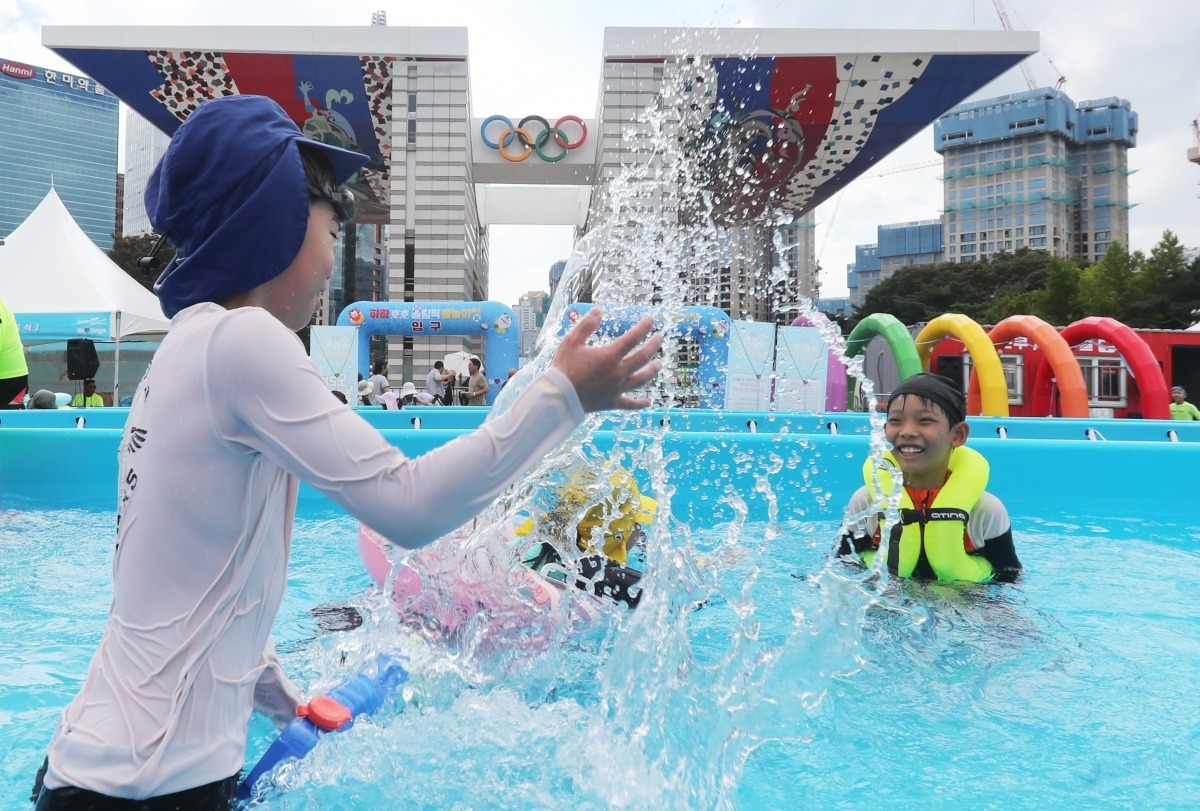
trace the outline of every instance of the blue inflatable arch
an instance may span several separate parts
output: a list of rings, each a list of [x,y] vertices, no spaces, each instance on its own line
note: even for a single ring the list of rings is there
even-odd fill
[[[488,405],[492,404],[507,376],[507,370],[519,366],[519,329],[515,315],[508,306],[492,301],[472,302],[382,302],[358,301],[346,306],[338,317],[337,325],[358,327],[360,373],[369,377],[370,339],[376,335],[389,335],[423,337],[446,336],[483,336],[483,359],[489,379],[489,390],[485,398]]]
[[[598,332],[611,335],[623,334],[646,315],[654,316],[657,328],[669,336],[696,340],[699,344],[700,357],[697,372],[700,406],[706,408],[724,408],[725,400],[731,325],[730,318],[724,311],[712,306],[690,306],[677,310],[664,311],[659,307],[626,306],[622,307],[605,307],[604,317]],[[563,333],[594,305],[590,303],[573,303],[566,308],[560,327]]]

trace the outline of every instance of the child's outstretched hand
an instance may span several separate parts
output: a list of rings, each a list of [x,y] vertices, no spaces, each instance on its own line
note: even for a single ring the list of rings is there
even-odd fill
[[[650,404],[649,398],[628,396],[627,392],[640,388],[658,374],[662,363],[654,358],[662,346],[661,332],[646,338],[653,326],[653,319],[648,315],[611,343],[591,348],[585,344],[601,323],[602,316],[601,307],[592,307],[563,338],[552,364],[572,382],[585,412],[613,409],[635,410]]]

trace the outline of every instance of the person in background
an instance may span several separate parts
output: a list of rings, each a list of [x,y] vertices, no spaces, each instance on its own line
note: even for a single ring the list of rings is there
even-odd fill
[[[55,393],[48,390],[43,389],[34,393],[30,398],[28,405],[28,409],[58,409],[57,399]]]
[[[88,378],[83,381],[84,391],[75,395],[70,404],[73,408],[104,407],[104,402],[102,396],[96,393],[96,382],[93,378]]]
[[[356,412],[334,401],[295,333],[307,326],[334,270],[334,246],[353,209],[342,185],[362,169],[368,157],[306,138],[281,106],[266,97],[244,94],[205,100],[178,128],[146,187],[146,207],[153,229],[168,236],[177,252],[154,286],[171,326],[134,395],[118,456],[116,540],[111,567],[114,584],[108,620],[77,697],[64,709],[35,786],[36,810],[113,808],[231,809],[246,756],[248,720],[256,708],[281,726],[297,716],[305,698],[284,673],[269,636],[287,584],[298,487],[303,480],[371,528],[408,548],[422,547],[471,519],[597,410],[646,408],[649,400],[632,395],[658,375],[662,341],[648,316],[610,344],[587,346],[604,314],[594,307],[562,338],[550,368],[538,376],[510,411],[418,458],[408,458]]]
[[[467,384],[467,393],[468,399],[467,406],[487,406],[486,395],[489,389],[488,382],[481,369],[481,364],[478,358],[473,357],[468,361],[469,378]]]
[[[415,405],[432,405],[436,403],[434,396],[426,392],[418,392],[413,382],[407,381],[403,384],[400,394],[400,407]]]
[[[20,335],[20,327],[12,312],[4,302],[0,299],[0,408],[21,409],[21,404],[19,399],[28,386],[28,368]]]
[[[390,383],[387,377],[388,366],[386,361],[377,361],[371,367],[372,375],[367,379],[372,387],[372,391],[369,396],[371,405],[385,405],[385,401],[381,399],[384,394],[391,391],[390,387]]]
[[[501,383],[500,387],[500,391],[503,391],[504,389],[517,373],[518,370],[515,368],[509,368],[507,372],[507,376],[505,380]]]
[[[360,380],[357,385],[357,405],[364,406],[368,406],[372,405],[371,397],[373,392],[373,385],[367,380]]]
[[[449,405],[446,384],[454,380],[454,374],[445,370],[443,361],[436,361],[431,371],[427,374],[426,383],[426,390],[442,405]]]
[[[966,397],[951,379],[923,372],[901,382],[888,397],[885,436],[892,449],[886,453],[884,466],[875,471],[869,461],[863,470],[867,483],[851,497],[837,555],[857,558],[869,567],[881,545],[882,531],[889,531],[887,566],[891,574],[913,579],[1013,582],[1023,568],[1015,553],[1009,516],[1001,500],[985,490],[989,471],[985,459],[972,449],[964,448],[970,429],[965,420]],[[875,507],[896,485],[890,468],[903,474],[899,524],[889,527]]]
[[[1170,410],[1171,418],[1175,420],[1200,420],[1200,409],[1186,400],[1187,393],[1182,385],[1174,385],[1170,393],[1171,399]]]

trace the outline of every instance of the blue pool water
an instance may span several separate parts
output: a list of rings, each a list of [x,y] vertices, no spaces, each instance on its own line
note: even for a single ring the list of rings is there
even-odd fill
[[[1096,807],[1189,807],[1200,784],[1200,706],[1190,692],[1200,678],[1200,611],[1191,595],[1200,575],[1200,526],[1048,513],[1015,519],[1017,545],[1028,572],[1019,584],[976,587],[885,583],[828,558],[837,520],[730,523],[663,536],[649,552],[650,592],[637,613],[615,612],[548,651],[513,653],[497,676],[495,655],[449,654],[415,641],[371,588],[354,547],[355,523],[310,501],[298,523],[291,580],[274,632],[289,671],[300,684],[322,689],[365,662],[375,650],[398,647],[409,653],[413,677],[406,710],[361,722],[347,734],[326,738],[302,764],[283,769],[268,808],[455,807],[609,808],[950,807],[1038,808],[1067,803]],[[0,570],[9,574],[0,593],[0,751],[0,793],[19,799],[31,780],[59,713],[77,689],[102,628],[108,602],[113,512],[43,508],[25,504],[0,518]],[[322,634],[308,609],[331,602],[354,604],[367,619],[359,629]],[[248,752],[254,760],[274,736],[268,724],[255,721]]]

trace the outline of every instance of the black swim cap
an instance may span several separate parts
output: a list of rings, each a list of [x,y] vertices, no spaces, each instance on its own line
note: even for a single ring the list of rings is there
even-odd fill
[[[902,381],[890,395],[888,401],[889,410],[893,400],[900,396],[911,394],[936,403],[943,409],[952,427],[965,419],[966,398],[960,388],[950,378],[930,373],[918,373]]]

